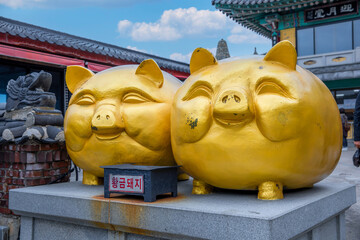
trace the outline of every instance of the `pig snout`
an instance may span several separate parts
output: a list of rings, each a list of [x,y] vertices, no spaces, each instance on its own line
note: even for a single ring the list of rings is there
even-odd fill
[[[226,90],[219,94],[218,98],[215,102],[213,113],[215,118],[222,123],[227,124],[233,124],[246,122],[250,121],[253,117],[253,112],[251,109],[251,105],[248,98],[246,91],[241,89],[229,89],[231,90]]]
[[[108,134],[115,133],[120,131],[124,128],[121,116],[117,116],[120,114],[116,114],[115,109],[112,109],[112,107],[102,107],[97,110],[93,116],[91,123],[91,127],[93,131],[93,132],[100,133],[104,133]]]

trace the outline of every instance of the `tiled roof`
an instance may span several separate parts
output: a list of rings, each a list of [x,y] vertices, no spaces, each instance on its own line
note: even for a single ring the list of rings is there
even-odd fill
[[[92,53],[113,57],[118,59],[130,61],[135,63],[139,63],[146,59],[152,58],[157,62],[159,66],[166,69],[189,73],[189,65],[185,63],[172,60],[141,52],[136,51],[129,49],[84,38],[45,28],[1,17],[0,18],[0,33],[8,33],[8,34],[21,37],[57,45],[64,46]]]
[[[237,22],[243,26],[252,30],[265,37],[271,38],[271,30],[268,28],[260,24],[260,19],[262,19],[267,15],[274,13],[286,13],[291,11],[295,11],[306,7],[310,7],[326,3],[337,2],[341,0],[325,0],[321,1],[317,0],[253,0],[212,0],[213,5],[227,16]]]

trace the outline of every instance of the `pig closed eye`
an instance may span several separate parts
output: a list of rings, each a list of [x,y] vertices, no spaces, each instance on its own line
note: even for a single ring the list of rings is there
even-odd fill
[[[137,104],[138,103],[154,102],[154,100],[149,97],[147,97],[137,93],[127,93],[123,98],[123,103]]]
[[[194,88],[189,91],[188,92],[182,100],[185,101],[186,101],[190,100],[194,98],[203,96],[204,97],[211,98],[212,96],[212,90],[208,87],[204,85],[201,85]]]
[[[95,103],[95,101],[93,97],[89,95],[83,95],[85,96],[81,96],[76,102],[76,104],[81,105],[91,105],[91,104]]]
[[[282,96],[288,98],[292,98],[288,91],[286,90],[281,86],[276,83],[272,82],[263,82],[258,86],[256,91],[257,95],[264,95],[269,94]]]

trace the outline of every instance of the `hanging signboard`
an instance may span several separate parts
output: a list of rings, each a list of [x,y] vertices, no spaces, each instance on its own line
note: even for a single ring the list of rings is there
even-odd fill
[[[358,12],[358,1],[345,1],[347,2],[343,2],[335,4],[330,5],[326,5],[319,7],[305,10],[304,13],[304,20],[305,22],[309,22],[332,18],[337,17],[348,15],[357,14]]]

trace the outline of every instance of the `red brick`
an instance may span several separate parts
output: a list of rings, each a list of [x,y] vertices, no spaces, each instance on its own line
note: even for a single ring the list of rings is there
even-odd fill
[[[3,192],[8,192],[9,190],[9,185],[5,183],[3,185],[2,183]]]
[[[59,168],[68,167],[69,165],[69,163],[64,161],[60,161],[58,162],[53,162],[52,165],[53,168]]]
[[[52,162],[52,152],[50,151],[42,151],[38,152],[38,160],[36,161],[41,162]]]
[[[6,177],[0,177],[0,181],[1,183],[5,183],[6,181]]]
[[[0,187],[0,191],[3,191],[3,184],[1,182]]]
[[[60,174],[64,174],[68,172],[70,170],[67,168],[60,168],[59,171],[60,169]]]
[[[12,178],[6,178],[5,181],[5,183],[10,184],[12,184]]]
[[[39,184],[42,185],[49,184],[47,183],[51,182],[51,179],[49,178],[41,178]]]
[[[2,162],[1,164],[0,162],[0,168],[9,168],[10,166],[10,164],[6,162]]]
[[[66,150],[62,150],[61,152],[61,156],[60,159],[63,160],[67,160],[68,159],[68,155]]]
[[[0,161],[4,161],[4,152],[2,151],[0,151]]]
[[[18,163],[14,164],[12,166],[13,169],[21,170],[25,169],[26,164]]]
[[[4,151],[8,151],[9,150],[9,146],[7,145],[3,145],[3,149]]]
[[[39,146],[41,145],[30,144],[26,144],[28,145],[22,145],[21,147],[21,151],[30,152],[34,152],[39,151]]]
[[[43,171],[39,170],[37,171],[27,171],[22,173],[23,177],[26,178],[32,178],[39,177],[43,177]]]
[[[60,169],[55,169],[57,170],[52,169],[54,170],[50,170],[44,171],[44,176],[47,177],[57,175],[61,174],[60,173]]]
[[[24,179],[13,179],[12,182],[13,185],[17,185],[24,186]]]
[[[20,163],[20,152],[16,151],[14,154],[14,162],[16,163]]]
[[[12,211],[9,209],[5,207],[0,207],[0,213],[9,215],[12,214]]]
[[[2,169],[0,171],[0,176],[5,176],[6,174],[6,170]]]
[[[18,170],[8,169],[7,172],[6,176],[9,177],[14,177],[18,178],[19,176],[19,171]]]
[[[11,156],[10,158],[11,152],[7,152],[9,151],[5,152],[4,153],[4,161],[8,163],[12,162],[11,161]]]
[[[53,160],[56,161],[60,161],[61,159],[61,151],[54,151],[53,154]]]
[[[54,150],[58,150],[59,148],[58,144],[41,144],[40,146],[40,150],[43,151]]]
[[[53,162],[53,155],[52,151],[48,151],[46,155],[46,162]]]
[[[51,181],[55,181],[61,176],[52,176],[51,179]]]
[[[27,170],[40,170],[49,169],[50,166],[49,163],[38,163],[34,164],[27,164],[26,169]]]
[[[22,163],[26,163],[27,161],[27,152],[20,152],[20,162]]]
[[[40,179],[26,179],[25,182],[25,186],[35,186],[40,185]]]
[[[8,187],[8,191],[12,189],[22,188],[20,187],[22,186],[14,185],[9,185]]]

